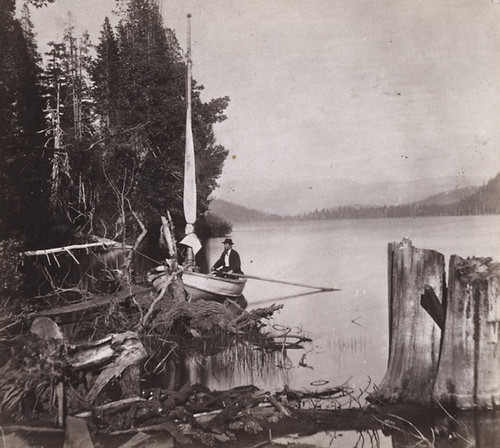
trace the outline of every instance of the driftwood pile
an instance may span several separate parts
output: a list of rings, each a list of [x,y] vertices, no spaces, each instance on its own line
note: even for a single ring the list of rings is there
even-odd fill
[[[86,291],[77,302],[61,294],[43,298],[43,302],[29,301],[16,313],[6,309],[0,322],[0,422],[4,428],[34,431],[38,425],[41,431],[65,431],[65,446],[91,446],[95,433],[118,436],[135,435],[132,446],[140,446],[149,433],[170,434],[177,444],[187,444],[193,440],[206,445],[233,440],[237,431],[253,432],[262,431],[262,419],[273,421],[290,414],[287,397],[294,396],[293,406],[297,405],[298,394],[281,393],[273,396],[252,386],[246,386],[224,391],[211,391],[198,384],[191,384],[185,375],[187,358],[194,355],[206,357],[241,348],[259,353],[261,357],[299,347],[307,338],[294,335],[287,337],[270,333],[266,322],[282,305],[245,311],[232,301],[222,303],[201,301],[193,303],[186,302],[179,271],[172,272],[168,288],[159,293],[148,287],[133,285],[107,296],[94,296]],[[338,388],[330,394],[342,393]]]

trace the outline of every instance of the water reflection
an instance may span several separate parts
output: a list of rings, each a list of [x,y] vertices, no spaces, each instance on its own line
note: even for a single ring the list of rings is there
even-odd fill
[[[384,431],[391,434],[392,448],[406,448],[411,446],[443,448],[496,448],[500,446],[500,433],[498,429],[500,425],[500,412],[494,411],[472,411],[462,412],[455,415],[445,412],[440,412],[429,422],[408,421],[401,419],[391,419]]]
[[[212,356],[193,355],[188,358],[189,382],[202,384],[213,390],[222,390],[244,385],[252,384],[260,388],[265,385],[274,384],[276,389],[289,382],[289,369],[292,364],[287,355],[286,351],[275,350],[271,351],[264,350],[243,341],[237,341],[228,348]]]
[[[324,448],[328,447],[341,448],[471,448],[495,448],[500,447],[500,434],[498,430],[500,422],[500,412],[470,412],[454,417],[444,413],[424,425],[415,421],[411,422],[401,419],[387,420],[381,430],[376,429],[363,431],[345,430],[333,430],[319,431],[313,434],[305,435],[292,434],[284,437],[276,437],[272,439],[273,443],[288,446]]]
[[[374,448],[387,448],[392,447],[390,437],[385,436],[379,431],[322,431],[315,434],[304,436],[293,435],[284,437],[274,438],[272,443],[288,446],[299,446],[302,448],[310,447],[321,448]]]
[[[453,418],[449,413],[435,419],[433,426],[428,427],[419,428],[420,434],[416,434],[416,431],[410,432],[399,431],[392,434],[393,448],[401,448],[414,445],[417,439],[424,446],[432,446],[438,448],[465,448],[469,447],[480,448],[496,448],[500,446],[500,412],[488,411],[479,412],[477,411],[463,412]]]

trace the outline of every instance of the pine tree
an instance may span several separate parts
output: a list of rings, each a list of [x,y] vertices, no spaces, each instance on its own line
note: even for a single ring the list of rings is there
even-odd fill
[[[47,153],[39,148],[42,142],[40,132],[43,128],[43,103],[39,81],[40,68],[38,64],[40,59],[37,52],[28,11],[24,9],[21,21],[14,17],[15,7],[13,0],[0,0],[0,43],[0,122],[0,186],[2,193],[0,197],[0,239],[16,235],[25,245],[38,245],[46,238],[51,224],[50,216],[47,212],[48,191],[47,184],[49,169]]]
[[[101,126],[101,135],[108,136],[111,123],[115,124],[117,121],[114,116],[117,110],[117,92],[120,81],[119,71],[120,65],[120,59],[117,41],[114,33],[108,18],[106,17],[101,31],[100,42],[96,47],[97,57],[92,67],[92,78],[94,85],[93,96],[95,104],[96,112],[100,118]]]

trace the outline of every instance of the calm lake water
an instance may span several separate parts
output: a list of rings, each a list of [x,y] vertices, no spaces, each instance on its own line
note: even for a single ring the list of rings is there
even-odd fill
[[[340,292],[327,292],[291,297],[312,290],[249,279],[244,293],[250,309],[282,303],[284,307],[272,320],[270,325],[279,331],[289,327],[291,334],[304,334],[314,341],[305,345],[303,350],[288,351],[290,361],[283,369],[262,369],[260,365],[243,369],[221,369],[207,380],[207,386],[223,388],[252,383],[266,390],[281,389],[286,385],[293,389],[315,390],[319,387],[332,387],[345,384],[357,390],[366,388],[370,383],[378,385],[384,376],[388,357],[387,243],[409,237],[415,247],[436,250],[444,254],[447,261],[452,253],[461,256],[488,256],[500,261],[500,216],[441,217],[390,219],[293,222],[270,222],[235,225],[231,236],[242,259],[242,269],[247,274],[312,285],[341,288]],[[222,250],[221,238],[209,241],[208,252],[210,263],[215,262]],[[327,446],[347,447],[356,445],[357,434],[346,435],[343,439]],[[379,446],[392,446],[381,441]],[[324,446],[319,442],[315,441],[316,446]]]

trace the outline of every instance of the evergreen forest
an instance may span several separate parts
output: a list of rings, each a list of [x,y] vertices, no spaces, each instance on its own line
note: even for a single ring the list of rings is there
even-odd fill
[[[50,248],[86,241],[93,235],[132,245],[146,230],[157,239],[161,216],[171,215],[176,230],[181,233],[184,228],[182,205],[186,107],[186,60],[174,32],[164,26],[158,7],[153,0],[125,0],[117,3],[117,25],[113,27],[108,18],[104,18],[98,42],[93,43],[87,33],[77,36],[71,24],[66,27],[61,41],[48,43],[49,49],[43,56],[39,54],[27,3],[17,12],[15,0],[0,0],[0,185],[3,193],[0,198],[0,238],[3,252]],[[204,87],[193,79],[192,114],[198,189],[198,212],[201,218],[207,211],[211,192],[216,188],[228,151],[216,142],[213,126],[227,117],[223,114],[229,102],[228,96],[203,102],[200,95]],[[42,7],[54,0],[29,0],[32,5]]]

